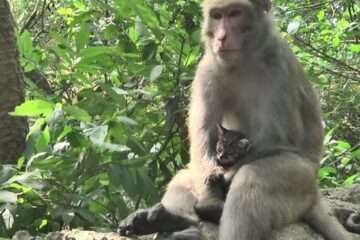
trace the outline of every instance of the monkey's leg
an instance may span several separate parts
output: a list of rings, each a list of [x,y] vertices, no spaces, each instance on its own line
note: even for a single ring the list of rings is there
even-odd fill
[[[261,240],[266,239],[272,229],[276,229],[293,222],[299,219],[302,214],[310,207],[316,196],[317,191],[316,180],[316,167],[309,161],[291,153],[285,153],[281,155],[269,157],[255,161],[243,166],[235,175],[231,184],[224,206],[224,210],[220,221],[219,240]]]
[[[178,173],[169,184],[168,189],[162,201],[151,208],[138,210],[131,214],[119,224],[119,231],[120,235],[126,235],[135,234],[140,235],[158,232],[172,232],[185,229],[197,224],[197,219],[194,211],[195,197],[190,190],[189,185],[190,178],[187,170]]]
[[[193,175],[189,169],[185,169],[176,174],[167,187],[167,190],[162,198],[161,202],[164,206],[166,210],[175,215],[183,216],[189,219],[194,222],[198,222],[199,219],[194,210],[194,205],[198,200],[193,190],[192,191],[193,186],[192,181]]]
[[[304,221],[307,223],[322,235],[327,240],[340,240],[338,239],[348,240],[352,239],[351,235],[344,228],[331,213],[326,204],[320,195],[319,196],[314,205],[310,209],[304,216]]]

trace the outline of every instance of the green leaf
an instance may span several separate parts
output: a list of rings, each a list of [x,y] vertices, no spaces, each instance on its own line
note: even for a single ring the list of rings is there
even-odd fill
[[[129,147],[122,145],[110,143],[98,142],[94,142],[94,145],[103,149],[112,151],[119,152],[130,151],[131,149]]]
[[[17,173],[17,171],[13,168],[8,166],[2,165],[0,165],[0,184],[4,183],[5,182]]]
[[[83,3],[79,1],[74,1],[73,3],[76,8],[82,11],[84,11],[86,9],[86,5]]]
[[[360,175],[358,172],[357,174],[355,174],[347,178],[341,185],[341,187],[345,187],[350,185],[353,184],[357,177],[359,177]]]
[[[326,134],[324,140],[324,144],[327,145],[329,143],[333,136],[335,129],[336,128],[333,128],[329,130]]]
[[[331,167],[324,167],[325,168],[321,168],[319,171],[318,176],[319,179],[322,179],[326,177],[331,174],[336,174],[336,172],[337,172],[335,168]]]
[[[358,150],[351,152],[351,155],[355,158],[359,160],[360,160],[360,149],[356,149]]]
[[[37,152],[41,152],[45,151],[49,149],[49,144],[50,142],[49,135],[44,131],[45,132],[41,132],[38,136],[37,140],[36,145],[35,147]]]
[[[9,191],[4,190],[0,190],[0,203],[10,203],[14,204],[17,203],[17,196],[16,194]]]
[[[351,147],[351,146],[348,142],[342,141],[337,141],[337,149],[340,151],[345,151],[350,149]]]
[[[164,67],[162,65],[158,65],[154,67],[151,72],[150,77],[150,81],[152,82],[156,80],[161,74],[163,70]]]
[[[75,217],[75,215],[74,211],[70,210],[65,210],[67,211],[63,212],[62,217],[63,221],[67,224],[70,225],[70,224]]]
[[[53,31],[52,32],[51,30],[50,35],[56,42],[57,43],[61,45],[65,46],[69,49],[71,50],[72,49],[70,45],[68,40],[58,33]]]
[[[31,35],[28,30],[25,30],[18,39],[18,46],[20,50],[23,54],[28,54],[33,51],[33,47]]]
[[[89,47],[81,50],[79,54],[80,57],[85,58],[95,58],[100,56],[101,55],[105,54],[109,55],[113,55],[114,51],[113,52],[113,48],[108,47],[104,46],[95,46],[93,47]]]
[[[117,117],[116,118],[116,122],[119,123],[124,123],[126,125],[131,125],[135,126],[139,124],[134,120],[128,117],[123,116],[119,116]]]
[[[117,165],[109,165],[107,169],[107,172],[111,183],[114,187],[123,186],[124,189],[127,194],[133,199],[135,199],[138,193],[136,184],[135,183],[134,179],[128,168]]]
[[[145,190],[149,195],[153,201],[155,201],[159,199],[159,195],[155,185],[154,181],[149,178],[149,177],[143,170],[139,169],[138,168],[137,172],[141,182],[142,182],[144,187],[146,187],[142,190]]]
[[[64,112],[65,112],[72,118],[86,123],[91,121],[91,116],[84,110],[74,105],[68,105],[64,107]]]
[[[349,46],[349,50],[355,53],[360,53],[360,44],[352,44]]]
[[[76,48],[78,52],[82,49],[83,49],[86,44],[88,44],[89,39],[90,35],[90,32],[89,27],[87,22],[82,22],[80,29],[80,30],[75,36],[75,38]]]
[[[41,153],[36,154],[30,158],[28,162],[26,167],[28,171],[30,171],[36,169],[44,169],[42,170],[57,168],[63,161],[64,160],[59,157],[51,156],[49,156],[49,154],[45,152],[41,152]]]
[[[144,4],[136,4],[135,2],[131,1],[131,4],[133,9],[137,16],[138,17],[142,20],[137,22],[146,23],[147,26],[150,27],[153,32],[157,30],[158,30],[159,24],[159,23],[153,10],[148,6]],[[141,32],[138,32],[139,37],[140,35],[139,33]],[[140,33],[142,34],[146,34],[147,33]]]
[[[134,27],[130,27],[128,31],[129,31],[128,35],[130,40],[135,44],[136,44],[138,37]]]
[[[9,113],[10,115],[15,116],[27,116],[32,117],[36,116],[43,115],[47,117],[52,113],[55,106],[55,104],[51,102],[44,100],[39,99],[37,100],[28,100],[19,106],[17,106],[13,112]]]
[[[23,185],[37,190],[44,191],[47,189],[49,189],[50,185],[44,180],[38,179],[38,176],[34,176],[36,175],[32,172],[30,173],[24,174],[16,178],[15,180]]]
[[[323,20],[325,16],[325,12],[322,10],[318,12],[317,17],[318,21],[322,21]]]
[[[108,126],[106,125],[97,126],[94,124],[89,123],[89,124],[84,125],[83,131],[85,136],[89,137],[92,142],[95,143],[103,143],[105,140],[106,136],[108,132]]]
[[[89,211],[87,209],[79,208],[80,209],[76,209],[75,212],[90,223],[95,224],[96,220],[96,217]]]
[[[52,114],[47,121],[47,126],[48,124],[50,134],[52,139],[57,139],[62,132],[63,132],[65,125],[65,118],[63,112],[60,108],[56,108]]]
[[[72,64],[72,52],[70,50],[63,48],[61,48],[57,46],[52,46],[51,49],[60,59],[64,61],[68,64]]]
[[[340,161],[343,165],[347,165],[350,163],[348,162],[352,162],[350,161],[353,159],[348,156],[344,156],[346,157],[342,157]]]

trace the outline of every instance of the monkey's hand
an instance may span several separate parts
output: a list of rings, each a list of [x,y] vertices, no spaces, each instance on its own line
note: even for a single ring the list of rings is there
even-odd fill
[[[217,169],[217,168],[212,171],[212,172],[205,180],[205,184],[207,184],[211,186],[216,186],[220,184],[221,185],[224,181],[224,174],[223,170]]]
[[[159,232],[170,232],[179,231],[187,228],[194,224],[192,221],[187,218],[177,215],[171,213],[167,211],[161,203],[159,203],[148,209],[140,209],[130,214],[128,217],[121,221],[118,230],[119,234],[123,236],[133,235],[131,234],[142,235],[149,234]]]
[[[222,174],[218,175],[213,174],[211,175],[207,178],[206,177],[205,184],[214,185],[220,183],[224,177],[223,176]]]

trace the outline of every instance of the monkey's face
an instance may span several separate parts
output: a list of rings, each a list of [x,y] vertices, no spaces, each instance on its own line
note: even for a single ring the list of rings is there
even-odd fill
[[[219,59],[226,61],[232,61],[237,59],[241,56],[243,49],[249,45],[249,43],[256,41],[261,22],[265,9],[263,5],[268,0],[225,0],[221,1],[217,0],[206,0],[203,4],[204,23],[203,28],[203,40],[206,44],[208,49],[212,51]]]
[[[233,60],[239,57],[241,54],[242,49],[246,42],[251,38],[251,34],[255,29],[255,13],[251,4],[240,4],[234,3],[223,7],[210,9],[205,18],[208,18],[208,28],[206,32],[207,40],[211,49],[215,55],[224,60]]]

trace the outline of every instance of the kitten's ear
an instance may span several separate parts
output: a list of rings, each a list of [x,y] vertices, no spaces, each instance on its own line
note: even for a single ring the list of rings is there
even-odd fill
[[[245,138],[241,139],[240,139],[238,143],[238,147],[239,147],[244,150],[247,151],[249,151],[251,147],[251,144],[249,140]]]
[[[229,129],[227,129],[220,124],[217,124],[217,126],[219,134],[223,134],[229,131],[227,130]]]

